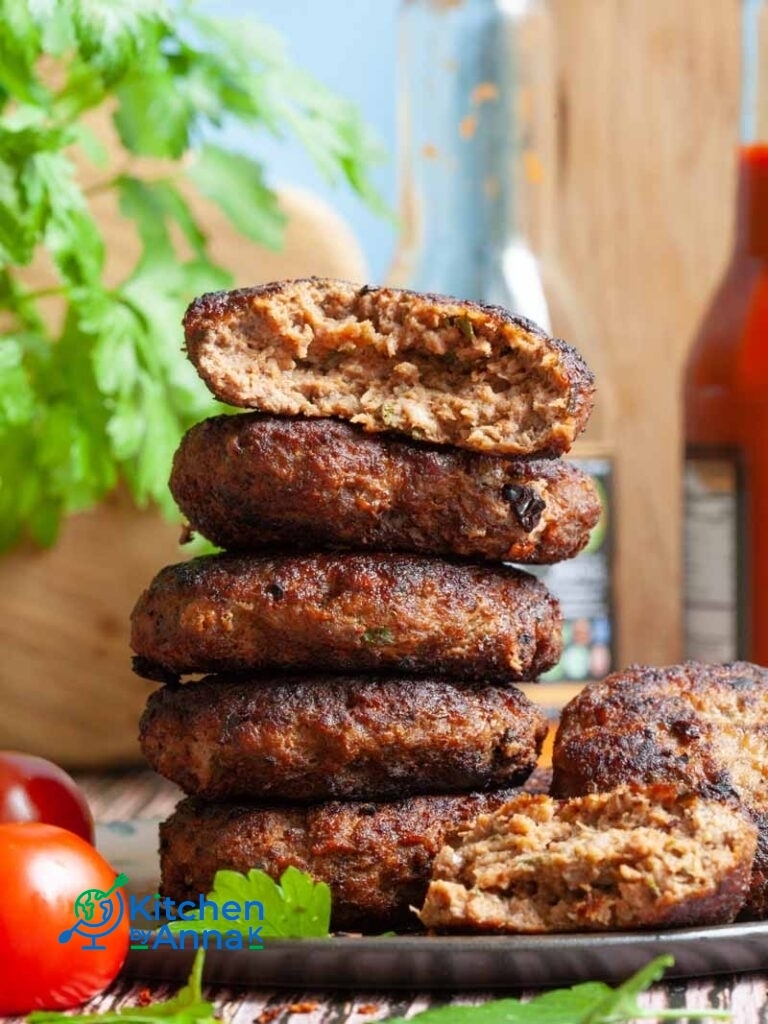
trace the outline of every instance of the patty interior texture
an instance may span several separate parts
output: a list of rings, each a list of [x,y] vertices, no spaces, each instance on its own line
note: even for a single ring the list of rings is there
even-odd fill
[[[625,929],[731,922],[745,900],[757,838],[756,827],[735,809],[691,795],[680,795],[673,787],[657,786],[646,790],[625,786],[606,794],[590,795],[560,803],[544,796],[520,796],[490,815],[485,815],[458,841],[439,852],[421,918],[425,925],[525,932]]]
[[[565,452],[586,424],[593,405],[594,378],[579,355],[566,343],[549,337],[534,324],[500,309],[436,296],[325,279],[307,279],[204,295],[191,304],[184,321],[187,353],[214,394],[230,404],[283,414],[345,418],[368,430],[401,432],[417,439],[500,453]]]
[[[330,885],[332,896],[332,928],[378,933],[388,928],[418,928],[418,921],[412,909],[424,900],[433,858],[449,833],[476,818],[479,813],[497,808],[514,793],[510,789],[491,793],[444,796],[417,796],[393,802],[325,802],[303,807],[294,806],[216,803],[188,797],[160,827],[161,893],[178,901],[209,892],[217,869],[228,869],[245,872],[257,866],[277,880],[290,864]]]

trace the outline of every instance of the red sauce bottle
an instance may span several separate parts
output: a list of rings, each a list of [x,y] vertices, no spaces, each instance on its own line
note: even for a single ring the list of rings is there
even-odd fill
[[[761,141],[757,130],[760,34],[768,15],[766,0],[743,0],[744,64],[742,127],[735,241],[730,262],[702,322],[687,365],[684,386],[686,462],[685,471],[685,655],[707,661],[727,661],[742,657],[768,666],[768,132]]]

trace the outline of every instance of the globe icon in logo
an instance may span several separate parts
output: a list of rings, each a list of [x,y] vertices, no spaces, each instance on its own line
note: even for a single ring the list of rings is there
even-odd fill
[[[74,906],[74,911],[77,918],[95,926],[108,923],[113,913],[113,905],[111,899],[106,897],[106,893],[98,888],[85,891],[78,896]]]
[[[90,940],[81,948],[89,950],[105,949],[107,947],[97,945],[97,940],[102,939],[117,928],[124,914],[124,901],[120,888],[128,882],[127,876],[121,873],[116,878],[110,889],[106,892],[98,888],[88,889],[79,894],[74,905],[74,914],[77,920],[73,927],[62,932],[59,937],[60,943],[67,943],[76,933]]]

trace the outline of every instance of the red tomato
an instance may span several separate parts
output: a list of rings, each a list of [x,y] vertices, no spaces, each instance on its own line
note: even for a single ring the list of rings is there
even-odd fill
[[[116,880],[116,873],[90,844],[67,830],[43,823],[0,824],[0,1015],[24,1014],[34,1009],[63,1009],[76,1006],[101,991],[116,977],[126,956],[130,931],[127,898],[120,887],[107,897]],[[77,913],[75,903],[88,890],[98,890],[80,902]]]
[[[38,821],[56,825],[74,832],[92,844],[94,839],[94,828],[92,815],[86,799],[73,780],[64,770],[53,763],[37,756],[9,751],[0,751],[0,823]]]

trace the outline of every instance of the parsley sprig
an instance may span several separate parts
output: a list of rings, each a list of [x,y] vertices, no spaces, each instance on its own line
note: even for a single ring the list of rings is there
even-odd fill
[[[512,998],[490,1001],[476,1006],[450,1005],[423,1012],[409,1019],[420,1024],[630,1024],[638,1020],[657,1021],[731,1020],[733,1015],[728,1011],[712,1010],[646,1010],[638,1003],[638,997],[662,977],[664,971],[674,963],[672,956],[664,955],[653,960],[616,989],[600,982],[587,982],[568,988],[547,991],[527,1002]],[[201,987],[204,951],[198,950],[187,985],[171,1000],[139,1008],[125,1007],[113,1012],[90,1014],[68,1014],[57,1012],[33,1012],[28,1019],[31,1024],[111,1024],[145,1024],[155,1021],[171,1024],[212,1024],[216,1019],[213,1004],[203,1000]],[[391,1018],[386,1024],[407,1024],[406,1018]]]
[[[260,161],[217,145],[214,131],[226,121],[245,124],[257,140],[259,132],[297,137],[329,180],[344,182],[375,208],[382,209],[368,174],[379,153],[353,106],[292,65],[279,35],[253,20],[227,20],[203,16],[191,1],[166,5],[160,0],[0,0],[0,323],[0,551],[26,534],[40,544],[53,544],[63,515],[91,507],[123,479],[140,507],[153,502],[173,515],[167,480],[171,458],[183,430],[216,408],[180,351],[179,317],[193,294],[231,285],[231,276],[214,261],[187,197],[196,191],[216,204],[244,236],[266,247],[280,247],[284,220]],[[140,236],[141,254],[125,279],[111,285],[105,277],[105,242],[90,205],[95,194],[111,191]],[[89,114],[109,110],[122,150],[110,157],[89,126]],[[141,172],[134,157],[161,158],[160,170]],[[86,189],[80,168],[92,164],[101,179]],[[46,275],[44,286],[32,286],[27,268],[34,263],[36,280]]]
[[[220,907],[231,900],[243,907],[250,901],[260,901],[264,910],[263,922],[248,920],[222,921],[214,919],[210,910],[192,920],[176,921],[170,924],[170,930],[175,933],[183,930],[201,932],[213,928],[236,930],[247,936],[254,924],[261,923],[261,938],[299,938],[328,936],[331,916],[331,894],[329,886],[323,882],[316,881],[308,874],[290,865],[283,873],[278,884],[261,869],[251,869],[247,875],[231,870],[218,870],[215,876],[213,890],[206,898]]]
[[[647,1010],[640,1005],[638,997],[663,976],[665,970],[674,964],[674,958],[668,954],[654,959],[615,989],[602,982],[585,982],[569,988],[550,990],[526,1002],[514,998],[495,1000],[476,1006],[450,1005],[426,1011],[410,1019],[421,1024],[631,1024],[637,1020],[655,1021],[730,1020],[733,1015],[728,1011],[708,1010]],[[406,1024],[405,1018],[394,1018],[386,1024]]]
[[[666,1021],[731,1020],[732,1013],[722,1010],[647,1010],[639,1003],[639,996],[663,977],[664,971],[675,964],[672,955],[662,955],[649,962],[616,989],[598,980],[547,991],[526,1002],[513,998],[492,1000],[480,1005],[448,1005],[422,1012],[411,1018],[391,1018],[386,1024],[522,1024],[631,1024],[636,1021]],[[218,871],[207,899],[221,907],[232,900],[242,906],[255,899],[263,904],[262,937],[299,938],[328,936],[331,910],[330,887],[293,867],[288,867],[277,883],[258,868],[243,874],[229,870]],[[196,953],[188,983],[173,999],[139,1008],[125,1007],[108,1013],[74,1014],[44,1011],[30,1014],[29,1024],[150,1024],[155,1021],[171,1024],[211,1024],[215,1020],[214,1005],[202,998],[202,979],[205,951],[201,947]],[[201,931],[224,926],[208,912],[201,918],[170,923],[171,930]],[[226,928],[249,934],[253,920],[226,921]]]

